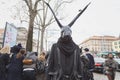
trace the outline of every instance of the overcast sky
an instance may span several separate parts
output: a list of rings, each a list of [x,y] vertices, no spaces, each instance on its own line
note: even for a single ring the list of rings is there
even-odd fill
[[[77,14],[79,9],[83,9],[89,2],[91,2],[90,6],[87,9],[80,17],[72,27],[72,32],[73,40],[78,44],[82,43],[80,42],[91,36],[96,35],[104,35],[119,36],[120,32],[120,0],[74,0],[73,3],[67,4],[61,12],[60,10],[60,14],[64,16],[66,16],[65,19],[62,20],[61,23],[66,24],[68,24]],[[16,4],[18,0],[0,0],[0,28],[4,28],[5,26],[5,22],[8,21],[8,22],[16,24],[18,22],[16,21],[12,21],[10,14],[11,15],[12,15],[11,11],[9,11],[13,6],[14,5]],[[17,24],[16,26],[18,26]]]

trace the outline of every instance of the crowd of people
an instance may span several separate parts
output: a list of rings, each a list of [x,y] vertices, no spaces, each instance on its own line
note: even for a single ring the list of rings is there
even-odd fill
[[[27,50],[20,45],[22,44],[17,44],[19,45],[16,45],[10,48],[9,46],[4,46],[0,51],[0,80],[45,80],[43,76],[43,73],[45,72],[45,68],[46,62],[45,64],[46,60],[45,62],[46,59],[45,54],[44,52],[39,55],[38,54],[37,52],[31,52],[25,51]],[[43,65],[41,65],[42,63]],[[43,68],[41,67],[43,66]]]
[[[51,80],[49,72],[49,68],[50,68],[54,69],[53,64],[51,68],[50,62],[52,59],[49,62],[48,59],[49,54],[47,54],[44,52],[42,52],[39,56],[37,52],[27,52],[20,44],[16,45],[11,48],[8,46],[4,46],[0,51],[0,80]],[[85,48],[83,53],[80,48],[80,54],[81,64],[82,68],[79,70],[83,73],[80,73],[82,78],[78,80],[94,80],[93,72],[95,63],[94,60],[94,58],[89,51],[89,49],[87,48]],[[108,54],[108,59],[106,60],[104,66],[106,76],[107,74],[108,80],[113,80],[115,79],[115,75],[116,63],[114,59],[113,60],[113,56],[110,52],[110,54]],[[57,57],[56,55],[56,59],[57,61]],[[68,79],[63,79],[65,80],[67,80]],[[58,79],[61,80],[63,80],[62,79]],[[54,80],[53,78],[52,80]],[[74,78],[73,80],[75,80]],[[50,79],[47,79],[48,78]]]
[[[39,56],[37,52],[29,52],[19,44],[10,48],[9,46],[4,46],[0,51],[0,80],[51,80],[46,78],[51,78],[47,75],[51,75],[48,72],[49,68],[50,68],[50,62],[48,58],[49,58],[49,54],[42,52]],[[80,76],[83,77],[79,80],[94,80],[93,73],[92,73],[94,69],[95,61],[94,63],[94,58],[89,51],[89,49],[85,48],[83,53],[80,48],[80,52],[84,54],[80,54],[81,61],[81,65],[82,67],[80,71],[81,71]],[[113,58],[113,56],[114,55],[110,54],[108,55],[108,59],[106,60],[104,65],[105,69],[105,73],[107,76],[109,80],[113,80],[115,79],[115,75],[116,63]],[[53,67],[51,67],[51,68],[55,68]],[[54,80],[53,78],[52,80]],[[65,80],[67,80],[66,78]],[[74,78],[73,80],[75,80]],[[57,57],[56,58],[57,60]]]

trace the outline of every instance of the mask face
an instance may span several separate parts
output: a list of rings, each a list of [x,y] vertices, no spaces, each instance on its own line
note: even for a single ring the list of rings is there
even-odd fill
[[[67,27],[63,27],[61,30],[61,37],[64,38],[66,36],[71,36],[72,32],[69,26],[65,26]]]
[[[70,43],[71,39],[72,40],[71,36],[63,36],[65,37],[61,37],[62,42],[65,43]]]

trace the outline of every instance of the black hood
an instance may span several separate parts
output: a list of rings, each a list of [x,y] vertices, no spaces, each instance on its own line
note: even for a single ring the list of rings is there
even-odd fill
[[[63,55],[69,56],[73,54],[75,49],[76,49],[76,45],[73,41],[71,36],[65,36],[64,38],[60,37],[57,43],[60,50],[60,53],[65,54]]]

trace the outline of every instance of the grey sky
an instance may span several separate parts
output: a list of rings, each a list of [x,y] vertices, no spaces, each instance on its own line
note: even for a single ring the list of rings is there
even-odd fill
[[[62,22],[60,23],[67,24],[77,15],[79,9],[83,9],[90,1],[91,3],[91,4],[84,13],[80,17],[72,27],[72,32],[73,40],[78,44],[82,41],[91,36],[96,35],[109,35],[118,36],[120,32],[120,14],[120,0],[74,0],[74,2],[70,4],[67,4],[61,12],[60,10],[60,13],[62,16],[66,16],[64,20],[60,21]],[[0,25],[1,23],[0,28],[3,27],[5,27],[5,22],[7,21],[12,23],[18,22],[16,21],[12,21],[10,15],[12,15],[10,11],[8,11],[14,4],[15,6],[17,0],[0,0]],[[55,26],[57,26],[56,23]]]

